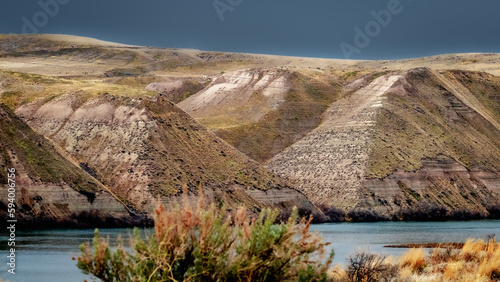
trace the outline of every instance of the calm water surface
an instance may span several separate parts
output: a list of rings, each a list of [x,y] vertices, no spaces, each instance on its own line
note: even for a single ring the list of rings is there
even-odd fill
[[[500,236],[500,220],[490,221],[448,222],[393,222],[371,223],[348,223],[312,225],[312,231],[319,232],[326,242],[332,242],[329,247],[334,249],[336,254],[334,263],[345,263],[347,257],[357,250],[364,250],[389,255],[399,255],[405,250],[385,248],[382,246],[390,244],[419,243],[463,242],[468,238],[484,238],[491,233]],[[76,281],[91,280],[89,276],[83,275],[80,270],[76,268],[75,263],[71,258],[79,255],[78,245],[93,239],[93,230],[46,230],[42,231],[17,232],[17,264],[16,275],[7,274],[6,256],[7,252],[6,240],[2,240],[0,251],[2,260],[0,267],[0,279],[11,281],[43,282],[64,281]],[[101,229],[100,234],[109,236],[112,242],[120,233],[125,239],[132,235],[132,229]],[[149,229],[145,231],[151,234],[153,230]],[[2,237],[7,238],[3,232]]]

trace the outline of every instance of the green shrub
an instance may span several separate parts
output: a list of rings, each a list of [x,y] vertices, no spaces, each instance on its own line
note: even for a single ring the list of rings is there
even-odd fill
[[[133,255],[125,252],[121,241],[116,251],[112,252],[108,241],[100,237],[97,230],[92,249],[88,243],[79,246],[82,253],[78,260],[77,266],[86,274],[91,274],[105,281],[280,281],[326,281],[326,273],[333,259],[333,251],[326,260],[324,248],[327,244],[318,235],[308,232],[312,218],[308,220],[303,219],[297,224],[298,211],[295,207],[287,222],[279,225],[274,224],[279,211],[263,210],[258,218],[250,218],[244,208],[240,208],[233,217],[211,205],[205,210],[202,199],[196,210],[191,209],[186,198],[183,207],[178,206],[168,211],[162,206],[156,207],[155,234],[145,241],[141,237],[137,228],[134,232]]]

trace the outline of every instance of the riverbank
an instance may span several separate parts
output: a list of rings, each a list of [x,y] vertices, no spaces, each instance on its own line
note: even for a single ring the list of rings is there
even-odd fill
[[[388,248],[401,248],[405,249],[414,248],[424,248],[431,249],[429,248],[435,249],[433,248],[448,249],[461,249],[463,248],[465,243],[459,243],[449,242],[447,243],[433,243],[415,244],[411,244],[391,245],[387,245],[383,247]]]
[[[314,232],[318,232],[325,242],[331,242],[326,251],[335,250],[334,264],[347,265],[347,258],[358,250],[388,256],[398,257],[405,253],[408,249],[390,248],[385,248],[386,245],[455,242],[464,242],[469,238],[486,238],[490,233],[500,234],[500,220],[482,220],[478,221],[417,222],[389,222],[367,223],[337,223],[313,224],[310,229]],[[89,276],[83,275],[71,259],[79,255],[78,246],[82,243],[91,241],[94,235],[94,229],[67,229],[65,230],[40,230],[18,231],[17,235],[19,256],[18,273],[15,278],[6,275],[6,265],[0,264],[0,278],[4,280],[17,281],[53,281],[55,277],[64,277],[67,282],[89,280]],[[109,237],[113,245],[119,235],[123,236],[125,243],[132,235],[132,228],[119,228],[117,229],[100,229],[101,236]],[[140,228],[142,234],[154,234],[153,228]],[[1,244],[0,253],[6,253],[7,244]]]

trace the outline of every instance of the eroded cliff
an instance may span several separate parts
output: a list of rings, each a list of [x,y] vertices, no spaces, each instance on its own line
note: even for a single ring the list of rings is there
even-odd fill
[[[436,205],[451,210],[465,210],[485,215],[488,208],[499,204],[500,198],[498,183],[500,168],[500,132],[497,126],[497,110],[495,86],[483,87],[473,92],[468,90],[474,83],[470,82],[468,88],[460,83],[456,77],[463,79],[464,74],[470,76],[474,74],[455,71],[438,72],[427,69],[416,69],[408,72],[383,75],[365,86],[357,82],[361,88],[330,106],[321,125],[302,139],[268,162],[267,167],[281,176],[292,181],[314,202],[341,207],[345,209],[362,208],[374,209],[383,213],[394,213],[398,210],[416,208],[421,205]],[[487,77],[490,84],[498,83],[494,76],[485,74],[478,77]],[[345,91],[353,88],[348,86]]]
[[[229,209],[242,204],[256,211],[266,207],[277,207],[284,210],[283,203],[291,200],[276,198],[263,200],[254,198],[255,191],[284,191],[295,192],[297,199],[294,204],[301,205],[309,201],[302,194],[292,189],[284,182],[210,132],[181,110],[161,96],[152,99],[120,98],[108,94],[86,100],[82,93],[69,93],[47,101],[41,101],[28,104],[17,109],[16,113],[39,132],[48,137],[60,146],[83,167],[105,185],[131,208],[141,211],[150,212],[157,197],[167,204],[173,201],[181,194],[181,188],[184,184],[188,185],[191,194],[196,195],[198,184],[203,186],[210,201],[226,204]],[[310,209],[316,209],[309,203]]]
[[[106,223],[125,224],[134,220],[124,204],[119,201],[101,184],[70,161],[45,138],[35,132],[4,105],[0,105],[0,179],[2,196],[0,202],[0,217],[7,218],[8,197],[7,170],[15,168],[15,195],[16,217],[19,221],[18,225],[27,228],[50,227],[83,226],[101,225]],[[79,218],[83,215],[89,217],[79,222]]]

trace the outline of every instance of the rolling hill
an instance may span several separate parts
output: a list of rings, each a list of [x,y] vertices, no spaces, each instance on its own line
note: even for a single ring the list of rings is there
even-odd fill
[[[105,187],[84,171],[76,164],[70,161],[44,137],[36,133],[9,109],[4,105],[0,105],[0,165],[2,172],[0,179],[1,184],[7,183],[7,169],[14,168],[16,189],[15,196],[17,206],[16,213],[16,218],[19,222],[18,226],[29,228],[63,226],[77,226],[81,227],[110,224],[127,225],[135,220],[129,210]],[[8,198],[3,196],[0,202],[0,216],[6,224]],[[83,217],[87,217],[87,221],[78,222]]]
[[[460,209],[486,214],[488,207],[499,205],[500,132],[493,117],[498,104],[489,108],[479,97],[486,95],[498,96],[498,92],[482,93],[456,93],[454,88],[447,88],[448,77],[478,74],[458,71],[435,72],[428,69],[415,69],[404,73],[383,75],[331,105],[327,111],[322,124],[306,136],[269,161],[266,166],[283,177],[294,181],[314,203],[330,204],[347,209],[358,208],[372,208],[384,213],[394,213],[401,209],[416,208],[423,203],[436,205],[451,209]],[[492,79],[492,75],[482,74]],[[460,83],[452,83],[458,87]],[[494,102],[488,98],[486,102]]]
[[[283,181],[206,129],[162,95],[146,89],[141,80],[151,83],[151,77],[137,77],[111,70],[97,77],[87,72],[89,77],[57,76],[3,70],[0,76],[2,102],[39,134],[45,136],[69,159],[79,166],[80,173],[92,176],[101,186],[105,185],[130,211],[150,213],[158,200],[168,205],[176,203],[184,185],[188,186],[190,196],[195,202],[199,185],[203,186],[209,202],[223,204],[230,210],[240,205],[246,205],[252,213],[267,207],[275,207],[285,212],[296,205],[314,213],[320,213],[303,194]],[[46,52],[60,56],[57,60],[80,60],[82,56],[94,56],[96,66],[108,53],[101,54],[93,49],[88,53],[79,51],[62,53],[57,48]],[[7,58],[23,58],[34,54],[30,54],[8,55]],[[197,78],[189,78],[195,88],[199,86]],[[106,57],[111,61],[119,60],[115,57]],[[125,55],[119,58],[127,61],[129,57]],[[44,51],[33,56],[40,58]],[[63,41],[61,48],[67,48]],[[15,48],[17,52],[24,48]],[[55,44],[48,44],[51,49]],[[108,51],[118,56],[115,51]]]
[[[194,201],[197,187],[201,182],[211,201],[233,207],[243,204],[256,211],[264,207],[277,207],[284,211],[295,205],[318,212],[312,204],[340,207],[344,210],[363,209],[397,217],[402,212],[437,207],[449,212],[464,211],[487,217],[491,208],[500,205],[500,54],[454,54],[394,61],[356,61],[213,52],[194,50],[131,46],[61,35],[1,35],[0,40],[0,100],[38,133],[46,137],[70,159],[111,191],[132,210],[149,211],[156,197],[169,204],[175,202],[183,184],[187,184]]]

